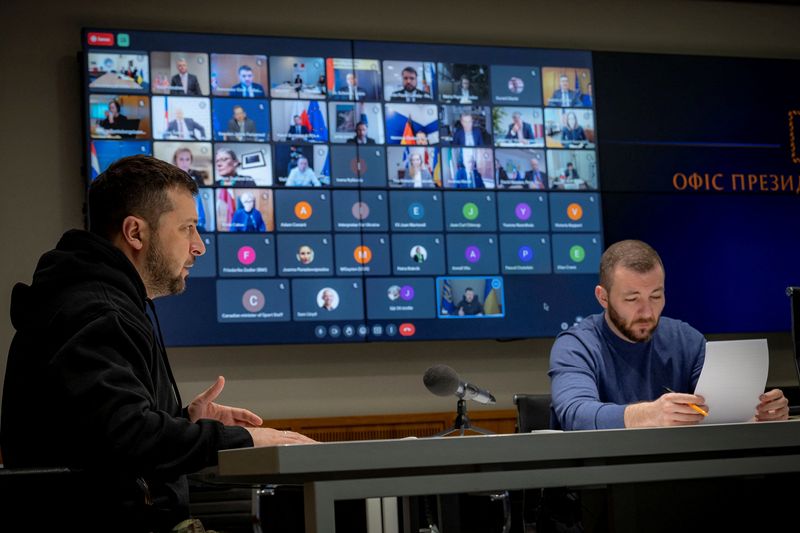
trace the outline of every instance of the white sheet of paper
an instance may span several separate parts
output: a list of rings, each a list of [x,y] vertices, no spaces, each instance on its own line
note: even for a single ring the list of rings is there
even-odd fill
[[[759,402],[759,395],[763,393],[766,384],[769,362],[767,339],[749,339],[729,341],[710,341],[706,343],[705,361],[694,393],[703,396],[709,409],[709,414],[700,423],[728,423],[745,422],[751,419]]]

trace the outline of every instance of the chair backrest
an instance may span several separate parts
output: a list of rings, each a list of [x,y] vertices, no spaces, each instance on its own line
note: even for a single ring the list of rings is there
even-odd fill
[[[533,430],[538,430],[549,429],[551,426],[551,394],[514,394],[513,401],[517,408],[517,433],[527,433]]]

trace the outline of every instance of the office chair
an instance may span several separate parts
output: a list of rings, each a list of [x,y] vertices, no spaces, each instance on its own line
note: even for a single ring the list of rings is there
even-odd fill
[[[551,394],[515,394],[512,401],[517,408],[517,433],[527,433],[534,430],[541,430],[551,428]]]

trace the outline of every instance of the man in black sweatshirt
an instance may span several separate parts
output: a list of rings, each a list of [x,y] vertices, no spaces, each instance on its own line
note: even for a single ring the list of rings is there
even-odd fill
[[[92,183],[89,192],[89,231],[70,230],[64,234],[55,249],[41,256],[30,286],[17,283],[12,292],[11,319],[16,331],[8,356],[3,397],[0,442],[6,467],[68,467],[82,472],[87,493],[78,496],[97,511],[85,516],[86,529],[97,530],[111,518],[114,530],[165,531],[189,516],[186,474],[217,464],[218,450],[263,445],[314,442],[300,434],[259,427],[263,420],[248,410],[220,405],[214,402],[224,386],[223,377],[184,408],[165,351],[151,299],[181,292],[195,259],[206,251],[197,229],[196,184],[188,174],[170,164],[145,156],[131,156],[115,162]]]

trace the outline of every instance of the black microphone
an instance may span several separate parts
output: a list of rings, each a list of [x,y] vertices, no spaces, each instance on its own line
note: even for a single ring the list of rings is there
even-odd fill
[[[461,381],[457,373],[450,366],[440,364],[431,367],[427,369],[423,377],[423,382],[430,392],[438,396],[444,396],[455,395],[462,399],[470,399],[483,404],[492,404],[497,401],[490,392],[467,382]]]

